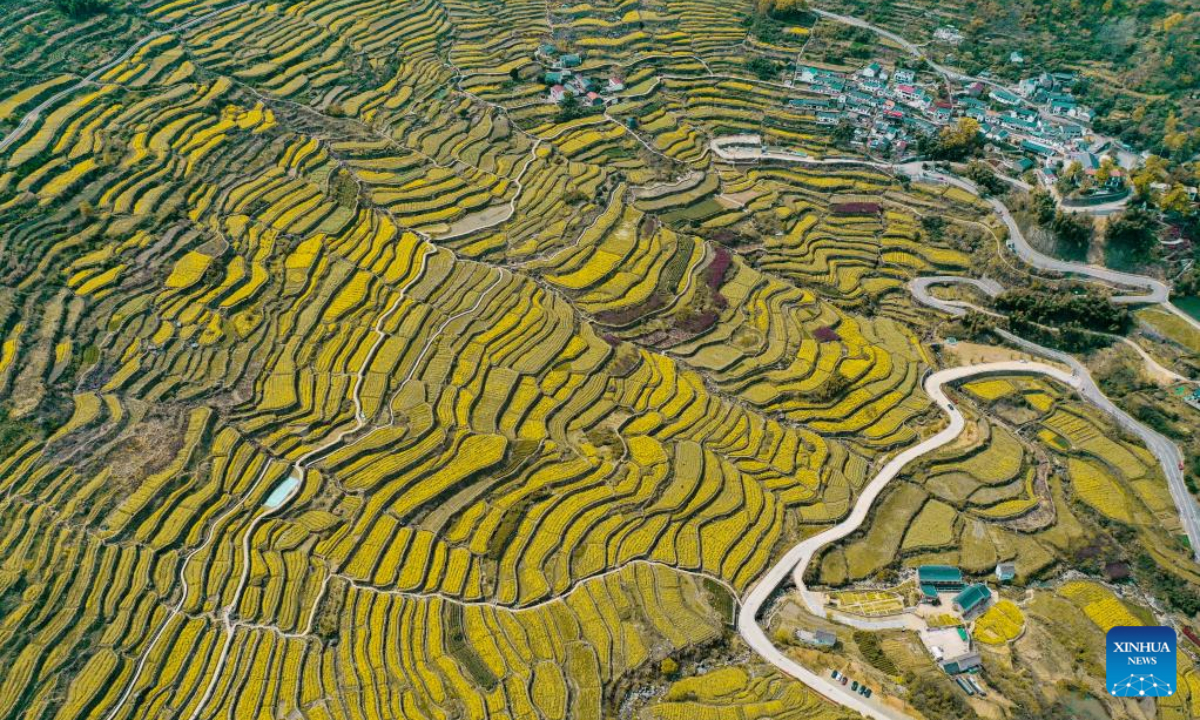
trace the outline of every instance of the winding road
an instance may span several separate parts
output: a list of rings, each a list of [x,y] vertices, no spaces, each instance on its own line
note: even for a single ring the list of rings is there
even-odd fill
[[[1111,417],[1124,429],[1138,436],[1159,461],[1167,478],[1171,494],[1180,513],[1181,522],[1194,548],[1200,548],[1200,508],[1184,484],[1179,450],[1170,440],[1138,422],[1114,404],[1100,390],[1082,363],[1070,356],[1027,341],[1004,330],[996,330],[1002,337],[1024,350],[1045,356],[1070,367],[1071,372],[1039,362],[1009,361],[948,368],[929,374],[924,383],[924,390],[949,419],[947,427],[920,443],[899,453],[886,463],[865,487],[850,514],[838,524],[795,545],[760,579],[743,600],[738,619],[738,630],[747,643],[766,660],[785,673],[801,681],[830,700],[876,720],[907,720],[909,716],[876,700],[867,699],[827,677],[814,673],[789,657],[770,642],[757,620],[760,611],[790,574],[808,611],[818,617],[827,617],[827,611],[814,594],[807,590],[804,575],[813,558],[825,547],[852,534],[862,526],[883,489],[912,461],[953,441],[966,425],[961,412],[945,393],[945,385],[988,375],[1040,375],[1054,379],[1072,388]],[[967,280],[990,288],[989,281]]]
[[[797,586],[809,611],[819,617],[825,617],[825,610],[805,588],[803,575],[812,559],[822,548],[853,533],[861,527],[879,494],[910,462],[953,441],[965,427],[965,419],[961,412],[945,393],[945,385],[985,375],[1036,374],[1051,377],[1083,392],[1085,386],[1078,376],[1045,364],[1010,361],[944,369],[928,375],[924,383],[924,390],[949,418],[947,427],[922,442],[899,453],[886,463],[863,490],[850,514],[838,524],[795,545],[763,576],[744,598],[738,619],[739,632],[751,647],[769,662],[787,674],[800,680],[825,697],[868,717],[880,720],[902,720],[910,717],[876,700],[865,698],[827,677],[817,674],[790,658],[771,643],[758,622],[758,613],[790,573],[797,579]]]
[[[945,384],[992,374],[1035,374],[1051,377],[1073,388],[1115,420],[1119,426],[1139,437],[1159,461],[1195,556],[1200,560],[1200,507],[1185,486],[1181,452],[1173,442],[1130,417],[1102,393],[1082,363],[1067,354],[1048,349],[999,328],[997,334],[1021,349],[1070,366],[1071,373],[1043,363],[1001,362],[949,368],[930,374],[924,383],[925,391],[949,417],[949,425],[933,436],[893,457],[864,488],[849,516],[836,525],[795,545],[757,582],[743,600],[738,619],[738,630],[747,643],[768,662],[836,703],[876,720],[907,720],[909,716],[875,699],[867,699],[831,679],[810,671],[773,645],[758,622],[758,614],[791,573],[804,604],[815,616],[826,617],[825,610],[805,586],[804,573],[815,555],[824,547],[853,533],[863,524],[880,492],[909,462],[952,441],[963,429],[965,420],[944,392]],[[995,198],[985,198],[1007,228],[1013,253],[1036,269],[1078,275],[1143,292],[1112,297],[1113,302],[1131,304],[1159,304],[1200,330],[1200,323],[1170,303],[1170,286],[1154,278],[1125,273],[1094,265],[1064,261],[1044,255],[1031,246],[1005,204]],[[731,162],[783,161],[812,165],[857,165],[906,174],[914,179],[954,186],[981,197],[978,186],[962,177],[927,169],[921,161],[890,164],[867,160],[817,159],[791,153],[767,150],[755,145],[756,136],[737,136],[711,140],[710,147],[716,157]],[[949,281],[949,276],[917,279],[910,287],[918,300],[954,315],[964,314],[966,303],[940,300],[927,293],[930,285]],[[992,280],[954,277],[954,282],[966,282],[992,296],[1003,289]]]
[[[1087,277],[1110,284],[1142,291],[1142,294],[1130,294],[1114,296],[1112,302],[1127,304],[1159,304],[1200,331],[1200,322],[1170,303],[1170,287],[1162,281],[1146,276],[1123,272],[1092,264],[1062,260],[1045,255],[1031,245],[1005,204],[994,196],[985,198],[976,184],[962,177],[926,168],[926,163],[919,161],[893,163],[847,158],[833,158],[817,159],[794,153],[766,150],[753,144],[758,136],[740,135],[714,139],[709,143],[713,153],[723,160],[736,163],[774,161],[798,163],[813,166],[846,165],[869,167],[887,172],[904,174],[912,179],[956,187],[984,199],[1001,219],[1008,231],[1012,251],[1027,264],[1040,270]]]
[[[955,317],[962,317],[972,310],[996,317],[1004,317],[999,313],[985,309],[966,301],[942,299],[930,294],[930,288],[935,285],[954,284],[973,286],[990,298],[994,298],[1004,291],[1004,287],[999,283],[988,278],[979,279],[962,276],[945,275],[914,278],[907,286],[916,301],[922,304]],[[1126,345],[1140,357],[1147,369],[1149,375],[1164,385],[1179,384],[1196,384],[1196,381],[1181,375],[1163,366],[1130,338],[1109,333],[1094,331],[1095,333]]]

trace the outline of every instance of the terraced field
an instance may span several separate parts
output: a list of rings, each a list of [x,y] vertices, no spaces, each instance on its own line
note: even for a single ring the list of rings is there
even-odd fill
[[[900,567],[944,562],[974,573],[989,574],[998,562],[1015,562],[1020,578],[1039,577],[1064,562],[1069,566],[1091,541],[1090,524],[1102,518],[1136,528],[1155,549],[1181,566],[1191,567],[1186,546],[1178,541],[1182,529],[1157,460],[1136,441],[1121,434],[1108,421],[1053,382],[1042,379],[997,377],[967,382],[962,389],[977,405],[979,414],[960,443],[939,452],[913,470],[880,501],[871,528],[823,555],[818,581],[837,586],[889,574]]]
[[[689,0],[628,6],[397,2],[122,2],[88,22],[65,21],[52,3],[19,12],[5,35],[55,36],[57,45],[0,73],[0,343],[0,663],[0,718],[281,717],[607,717],[662,659],[729,642],[730,607],[790,537],[845,515],[876,454],[915,439],[926,403],[916,384],[925,353],[916,341],[902,284],[921,270],[966,268],[965,254],[917,238],[920,213],[979,209],[862,169],[741,168],[717,163],[707,150],[711,136],[750,130],[820,153],[826,144],[813,119],[788,109],[776,89],[745,71],[743,8]],[[607,111],[567,121],[545,100],[536,50],[549,40],[584,57],[579,72],[621,76],[627,89]],[[783,703],[799,718],[830,714],[808,691],[780,677],[748,684],[736,702]],[[837,208],[865,197],[883,198],[877,214],[851,217]]]
[[[846,516],[878,460],[939,427],[919,381],[936,360],[920,340],[926,318],[905,287],[916,275],[969,272],[975,247],[929,236],[922,221],[932,215],[986,228],[989,207],[965,192],[854,165],[733,164],[713,155],[713,138],[745,133],[819,157],[831,153],[828,133],[786,99],[801,94],[753,73],[753,57],[790,60],[807,41],[804,26],[770,45],[747,34],[753,4],[689,0],[559,4],[448,0],[109,0],[104,13],[73,18],[54,0],[0,1],[0,184],[0,668],[0,719],[269,718],[842,718],[846,713],[746,655],[731,629],[740,598],[789,545]],[[954,562],[973,572],[1020,554],[1022,579],[1050,566],[1082,542],[1085,512],[1164,539],[1178,530],[1154,460],[1047,382],[1002,378],[967,385],[978,406],[971,441],[942,452],[895,484],[866,531],[824,556],[820,579],[833,586],[889,573],[902,563]],[[576,115],[548,100],[549,45],[581,75],[610,83],[611,102]],[[908,604],[906,591],[842,594],[850,611],[871,617]],[[1012,616],[991,623],[997,645],[1012,641]],[[1187,565],[1186,554],[1165,542],[1156,560]]]

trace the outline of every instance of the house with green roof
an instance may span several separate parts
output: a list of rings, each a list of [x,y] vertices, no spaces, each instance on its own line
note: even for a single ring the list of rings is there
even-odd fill
[[[922,590],[923,599],[931,601],[936,599],[939,592],[959,592],[964,588],[965,584],[961,570],[955,567],[946,565],[924,565],[917,568],[918,584]]]
[[[1020,144],[1022,149],[1032,153],[1046,157],[1052,157],[1057,154],[1054,149],[1035,143],[1027,139],[1023,139]]]
[[[1020,102],[1020,98],[1012,92],[1001,88],[994,88],[989,92],[989,97],[993,100],[1009,105],[1018,105]]]
[[[943,670],[951,675],[955,675],[966,672],[969,672],[982,666],[981,655],[977,652],[968,652],[968,653],[946,661],[942,665]]]
[[[970,619],[988,607],[992,597],[990,589],[986,585],[975,583],[961,591],[953,600],[953,607],[966,619]]]

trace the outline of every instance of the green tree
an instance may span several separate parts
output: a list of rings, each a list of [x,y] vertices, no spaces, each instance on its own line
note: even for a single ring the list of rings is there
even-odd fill
[[[1096,182],[1102,185],[1108,182],[1112,177],[1115,166],[1113,159],[1106,155],[1101,161],[1100,165],[1095,174]]]
[[[973,160],[968,163],[964,175],[973,182],[987,194],[1001,194],[1007,187],[1006,183],[998,177],[991,167],[987,163],[977,160]]]
[[[1094,228],[1091,222],[1086,216],[1058,211],[1055,215],[1050,225],[1051,230],[1065,246],[1068,253],[1075,257],[1085,257],[1090,246]]]
[[[1163,211],[1175,214],[1181,216],[1188,216],[1192,214],[1196,211],[1196,206],[1185,188],[1179,184],[1175,184],[1169,191],[1165,193],[1159,202],[1159,205]]]
[[[104,0],[55,0],[55,6],[62,12],[72,18],[78,20],[89,18],[109,11],[109,4]]]
[[[1152,257],[1157,245],[1157,222],[1150,212],[1141,207],[1132,207],[1111,220],[1106,233],[1107,255],[1111,263],[1116,264],[1145,262]]]
[[[843,147],[848,146],[854,138],[854,127],[850,123],[843,121],[838,124],[833,130],[831,136],[833,141],[836,146]]]
[[[557,117],[558,122],[568,122],[591,114],[591,109],[583,105],[575,94],[571,93],[566,93],[559,105],[559,109]]]
[[[770,80],[777,77],[779,70],[778,65],[773,61],[761,56],[757,56],[748,61],[747,68],[760,79],[765,80]]]

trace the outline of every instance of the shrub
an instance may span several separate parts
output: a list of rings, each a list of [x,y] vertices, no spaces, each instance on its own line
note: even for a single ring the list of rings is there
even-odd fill
[[[74,19],[78,20],[85,19],[108,12],[110,8],[105,0],[55,0],[55,5],[61,12]]]
[[[747,68],[760,79],[765,80],[769,80],[773,79],[778,75],[779,67],[775,62],[764,57],[757,56],[748,62]]]

